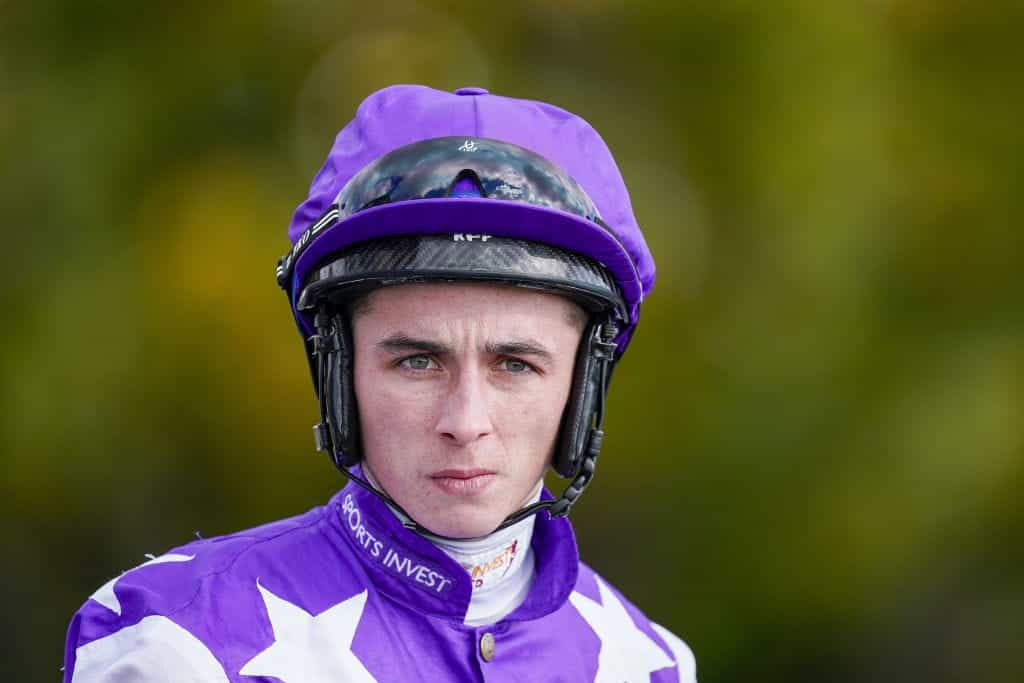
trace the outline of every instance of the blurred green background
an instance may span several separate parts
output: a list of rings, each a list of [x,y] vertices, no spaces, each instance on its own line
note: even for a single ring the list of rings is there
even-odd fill
[[[1017,1],[903,0],[684,3],[533,0],[508,5],[442,1],[154,3],[42,1],[0,4],[0,210],[5,244],[0,399],[3,460],[0,654],[6,681],[57,680],[66,625],[77,605],[108,578],[194,536],[222,534],[302,511],[325,500],[343,481],[311,446],[316,410],[299,341],[272,274],[290,216],[340,128],[366,94],[389,83],[420,82],[447,89],[468,85],[556,103],[584,116],[602,132],[619,161],[660,270],[635,343],[616,375],[600,475],[574,515],[585,559],[695,649],[702,682],[1024,681],[1024,426],[1024,241],[1019,224],[1024,214],[1024,5]]]

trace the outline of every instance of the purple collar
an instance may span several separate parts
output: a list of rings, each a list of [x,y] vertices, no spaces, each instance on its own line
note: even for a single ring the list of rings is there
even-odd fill
[[[351,481],[330,500],[328,520],[344,538],[363,567],[369,580],[378,591],[418,612],[459,622],[464,620],[470,601],[472,586],[469,574],[456,562],[427,539],[405,528],[384,502]],[[522,621],[536,619],[555,611],[564,604],[575,585],[578,573],[578,551],[572,526],[566,518],[551,518],[545,510],[537,515],[532,544],[536,562],[536,572],[533,586],[526,600],[506,620]],[[546,489],[541,496],[549,499],[551,495]]]

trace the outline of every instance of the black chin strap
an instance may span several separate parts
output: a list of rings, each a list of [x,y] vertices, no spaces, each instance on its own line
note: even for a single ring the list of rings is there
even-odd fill
[[[318,395],[321,422],[313,427],[317,450],[329,453],[336,466],[346,477],[377,497],[396,511],[405,528],[427,537],[450,541],[478,540],[488,535],[468,539],[450,537],[436,533],[418,523],[387,493],[347,467],[344,453],[336,445],[332,427],[334,412],[334,393],[331,389],[332,378],[329,369],[329,355],[340,350],[339,332],[326,315],[318,313],[314,321],[318,334],[312,338],[314,353],[317,360]],[[604,436],[603,425],[607,384],[613,363],[617,328],[610,320],[602,326],[600,338],[594,341],[590,351],[599,367],[599,380],[593,424],[589,431],[587,443],[573,478],[558,498],[538,501],[522,508],[508,516],[492,533],[513,525],[547,508],[551,517],[566,517],[593,478]]]

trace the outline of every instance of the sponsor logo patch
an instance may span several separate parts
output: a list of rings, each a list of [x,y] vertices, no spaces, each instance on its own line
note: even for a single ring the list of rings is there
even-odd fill
[[[476,564],[462,564],[471,577],[474,588],[481,588],[486,581],[497,581],[504,577],[511,567],[517,552],[518,540],[514,540],[511,544],[502,549],[499,553],[491,558]]]
[[[369,556],[391,573],[425,591],[442,594],[451,589],[453,580],[402,548],[390,545],[387,541],[366,526],[360,509],[350,495],[346,495],[343,501],[341,512],[343,526],[350,536]]]

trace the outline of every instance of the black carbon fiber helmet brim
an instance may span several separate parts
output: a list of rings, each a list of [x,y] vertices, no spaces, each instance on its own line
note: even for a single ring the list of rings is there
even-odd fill
[[[618,321],[625,319],[625,306],[615,283],[601,265],[589,258],[548,244],[524,240],[475,235],[468,241],[465,235],[412,235],[374,240],[354,245],[310,273],[298,302],[299,310],[311,310],[324,300],[336,303],[373,287],[431,281],[477,281],[503,283],[558,293],[574,300],[591,313],[605,311]]]

